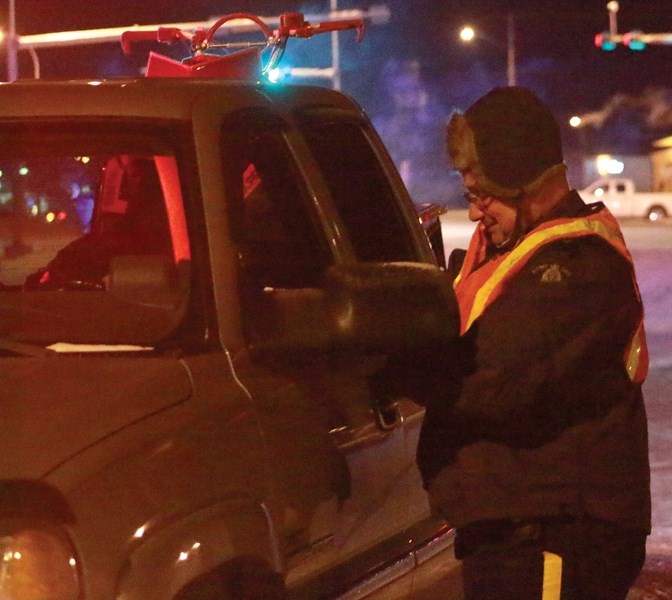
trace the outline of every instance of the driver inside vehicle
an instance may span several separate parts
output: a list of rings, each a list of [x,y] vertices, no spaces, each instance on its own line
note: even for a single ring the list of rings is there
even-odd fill
[[[112,257],[123,255],[146,255],[157,254],[170,256],[172,251],[167,215],[161,186],[153,158],[122,155],[109,160],[106,167],[90,231],[63,247],[47,265],[27,277],[24,287],[28,289],[83,289],[102,290],[106,289],[105,279],[109,272]]]

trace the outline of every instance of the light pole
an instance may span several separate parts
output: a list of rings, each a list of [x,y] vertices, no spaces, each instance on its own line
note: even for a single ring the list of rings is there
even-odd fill
[[[517,85],[516,63],[515,42],[515,21],[512,13],[507,14],[507,42],[506,46],[507,66],[507,86],[513,86]],[[478,38],[488,42],[501,49],[502,45],[480,32],[478,32],[469,26],[464,26],[460,31],[460,39],[468,43]]]
[[[516,86],[516,67],[515,44],[515,24],[513,14],[509,13],[507,16],[507,81],[509,86]]]
[[[9,0],[8,23],[8,33],[6,42],[7,46],[7,71],[8,81],[12,82],[16,80],[18,76],[17,57],[16,17],[15,10],[15,0]]]
[[[19,39],[16,32],[16,19],[15,0],[9,0],[8,21],[8,31],[5,37],[7,56],[7,80],[10,82],[16,81],[18,77],[18,61]],[[27,49],[31,57],[33,65],[33,72],[35,80],[40,78],[40,63],[35,49],[29,46]]]
[[[611,36],[617,35],[617,29],[618,31],[617,22],[617,14],[619,10],[619,1],[613,0],[608,2],[606,6],[609,12],[609,31]]]

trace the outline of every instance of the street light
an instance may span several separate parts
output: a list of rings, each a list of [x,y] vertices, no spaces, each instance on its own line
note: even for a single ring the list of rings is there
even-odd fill
[[[507,16],[507,43],[506,47],[507,61],[507,82],[508,86],[516,86],[516,67],[515,44],[515,24],[513,16],[510,12]],[[484,34],[476,31],[473,27],[466,25],[460,31],[459,36],[462,41],[469,43],[476,39],[482,39],[501,49],[502,46]]]
[[[460,38],[466,42],[470,42],[474,39],[476,34],[474,29],[470,26],[464,26],[460,32]]]

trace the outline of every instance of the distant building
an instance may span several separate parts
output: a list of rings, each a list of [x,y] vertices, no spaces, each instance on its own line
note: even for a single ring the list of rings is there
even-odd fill
[[[653,174],[653,191],[661,191],[672,192],[672,136],[668,136],[657,140],[654,144],[654,149],[651,154],[651,158]]]
[[[582,182],[576,186],[582,188],[602,177],[613,176],[625,177],[633,180],[635,187],[639,191],[654,191],[654,170],[651,155],[643,154],[613,154],[598,154],[584,158],[582,171]]]

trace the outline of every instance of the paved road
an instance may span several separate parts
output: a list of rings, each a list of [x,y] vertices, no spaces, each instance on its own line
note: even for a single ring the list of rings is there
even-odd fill
[[[672,453],[672,407],[670,401],[670,391],[672,383],[672,286],[672,250],[668,245],[672,237],[672,228],[667,228],[666,237],[657,246],[645,238],[641,240],[631,238],[632,249],[645,308],[645,319],[651,359],[651,371],[643,387],[649,420],[649,426],[653,527],[652,533],[647,544],[647,564],[628,600],[657,600],[672,599]],[[652,237],[658,237],[663,228],[653,228]],[[635,235],[644,233],[638,230]]]

